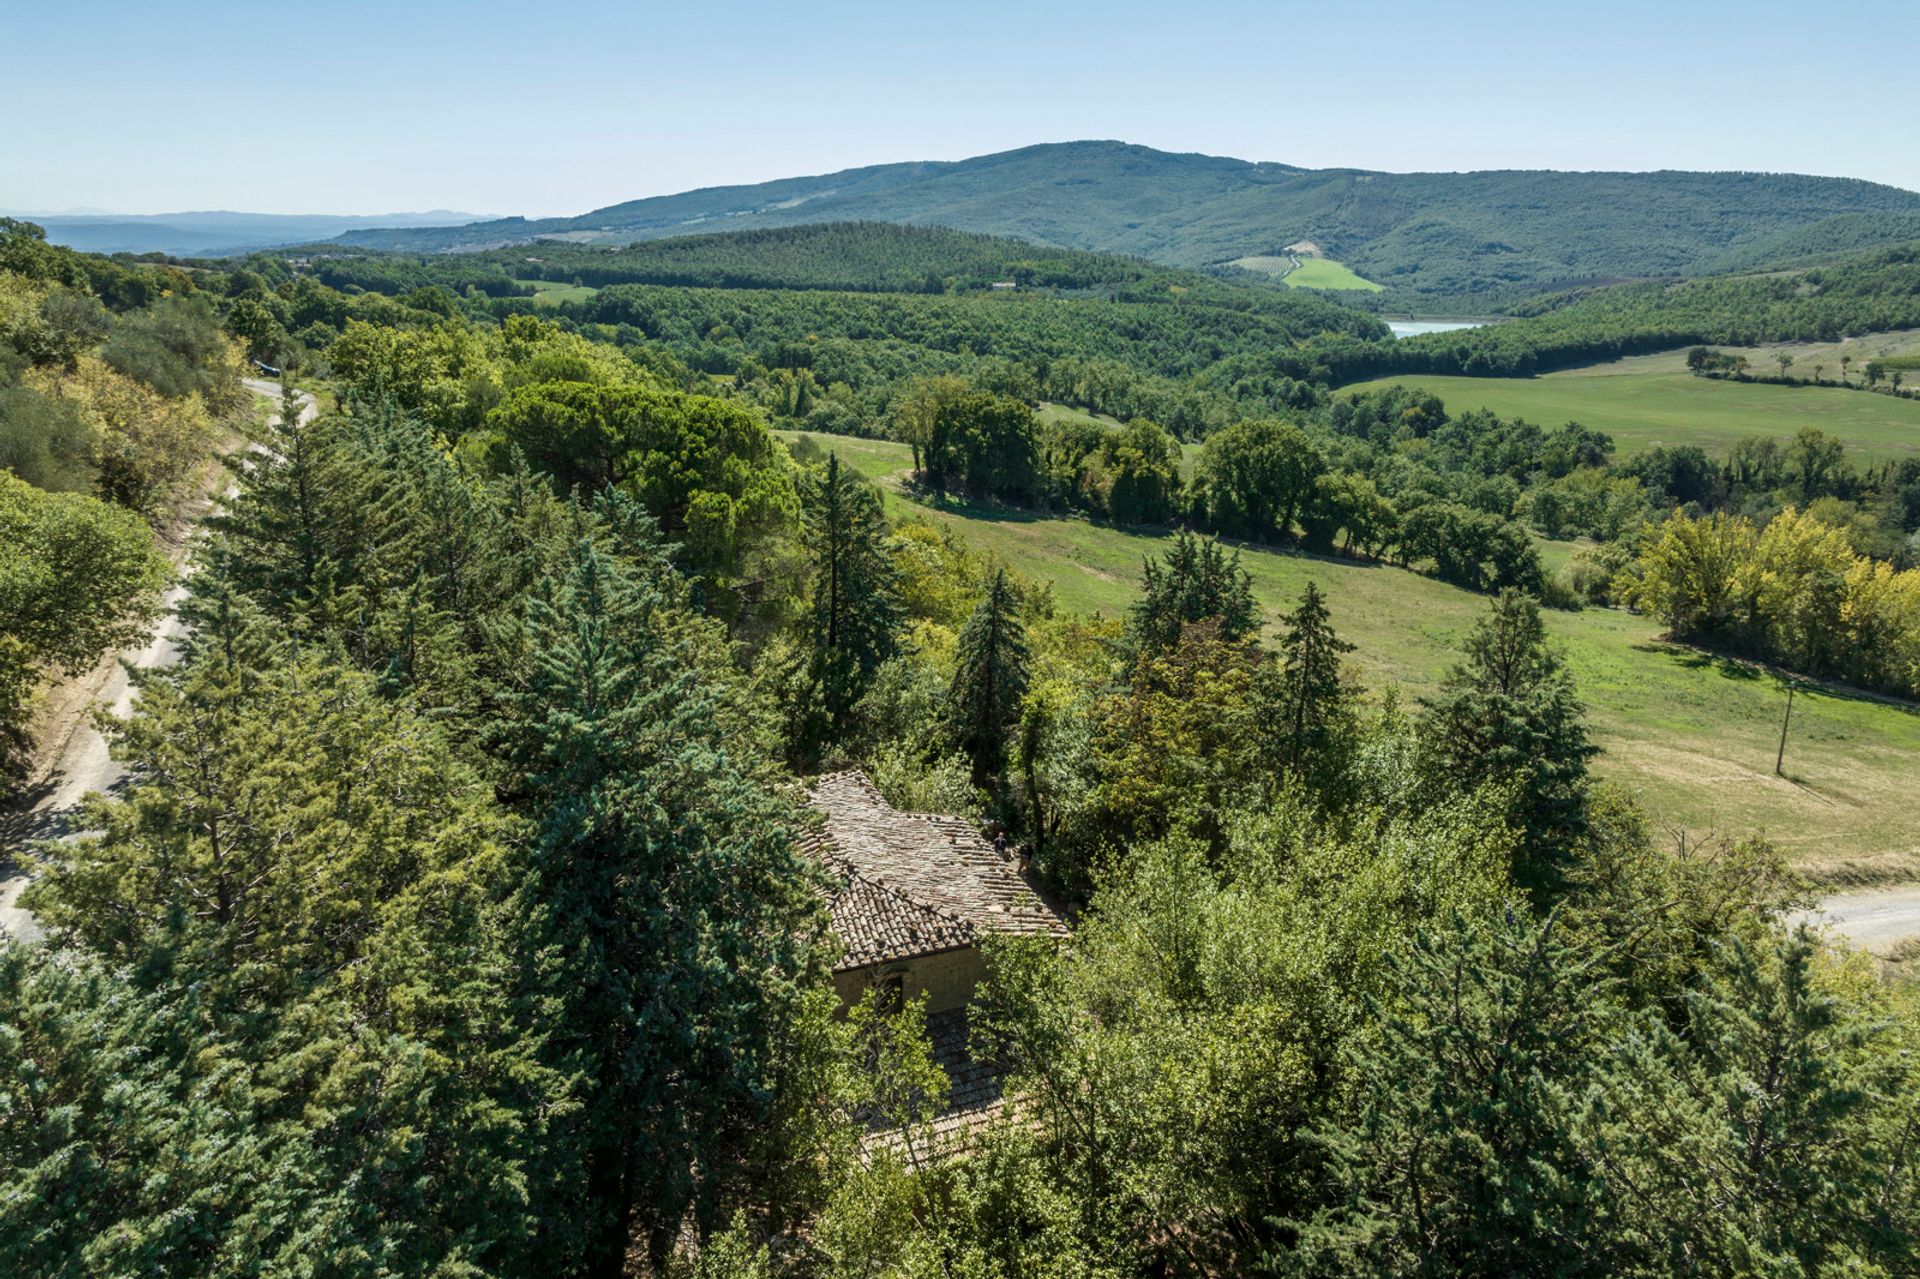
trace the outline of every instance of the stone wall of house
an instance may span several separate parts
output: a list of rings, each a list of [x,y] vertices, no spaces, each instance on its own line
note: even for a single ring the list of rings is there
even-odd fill
[[[934,954],[886,964],[835,973],[836,989],[844,1006],[857,1003],[868,988],[896,974],[900,975],[903,994],[910,998],[925,993],[929,1013],[965,1008],[985,974],[983,957],[976,946],[967,946]]]

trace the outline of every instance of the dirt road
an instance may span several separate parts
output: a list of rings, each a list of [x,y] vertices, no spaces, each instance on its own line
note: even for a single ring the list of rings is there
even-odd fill
[[[1818,909],[1805,917],[1811,922],[1827,924],[1854,943],[1884,957],[1904,942],[1920,938],[1920,885],[1905,885],[1897,888],[1835,895],[1822,900]]]
[[[43,727],[42,756],[47,762],[27,787],[34,801],[24,821],[8,832],[9,850],[34,840],[67,837],[81,799],[90,792],[110,792],[124,780],[125,769],[110,756],[107,741],[93,724],[91,709],[102,704],[117,718],[129,715],[136,692],[127,668],[150,671],[177,663],[185,625],[176,610],[187,593],[184,585],[175,585],[163,597],[164,611],[147,643],[76,679],[77,687],[64,688],[57,722]],[[29,880],[21,865],[0,849],[0,933],[35,939],[40,932],[32,917],[15,903]],[[244,384],[255,393],[279,400],[279,385],[250,379]],[[309,422],[316,411],[311,397],[302,397],[298,421]],[[191,539],[182,539],[182,556],[191,547]],[[183,573],[192,569],[183,561]]]

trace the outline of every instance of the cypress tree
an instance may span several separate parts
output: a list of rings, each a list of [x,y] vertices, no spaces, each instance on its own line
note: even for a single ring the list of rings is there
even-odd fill
[[[876,668],[894,654],[903,609],[895,570],[884,548],[885,525],[877,492],[839,462],[837,453],[829,453],[823,469],[806,485],[803,537],[812,570],[812,598],[809,619],[809,636],[813,657],[812,675],[820,693],[821,705],[836,734]]]
[[[956,669],[947,700],[946,717],[954,741],[972,760],[974,785],[983,787],[1003,768],[1005,737],[1018,716],[1028,683],[1030,653],[1017,609],[1017,596],[1003,568],[997,569],[983,598],[973,611],[959,637]]]

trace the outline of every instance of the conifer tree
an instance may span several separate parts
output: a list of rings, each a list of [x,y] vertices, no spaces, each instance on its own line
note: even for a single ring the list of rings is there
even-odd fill
[[[1428,715],[1427,738],[1437,774],[1449,784],[1467,788],[1492,783],[1514,788],[1513,820],[1524,834],[1523,864],[1515,867],[1517,880],[1536,893],[1551,892],[1558,885],[1559,864],[1585,827],[1587,762],[1597,751],[1587,736],[1582,709],[1560,656],[1548,645],[1539,606],[1530,596],[1510,589],[1501,594],[1467,639],[1466,660],[1452,669]]]
[[[544,996],[555,1009],[549,1059],[578,1073],[582,1108],[553,1154],[559,1220],[583,1221],[580,1233],[552,1244],[581,1258],[582,1273],[611,1279],[623,1273],[630,1239],[643,1239],[657,1274],[691,1206],[705,1221],[753,1165],[746,1153],[765,1145],[790,1023],[815,970],[816,903],[793,845],[794,815],[769,790],[753,762],[728,753],[723,697],[703,675],[694,623],[656,585],[605,555],[590,541],[582,544],[566,577],[527,603],[524,681],[504,691],[507,753],[520,803],[536,824],[532,890]]]
[[[1237,641],[1253,635],[1259,627],[1259,613],[1252,597],[1250,576],[1240,567],[1238,550],[1229,557],[1214,539],[1198,539],[1182,530],[1161,560],[1145,560],[1141,598],[1130,609],[1130,634],[1139,649],[1168,650],[1178,643],[1181,626],[1213,618],[1220,620],[1219,636],[1226,641]]]
[[[809,620],[814,679],[819,689],[822,708],[836,734],[844,725],[848,713],[863,691],[873,671],[896,651],[898,629],[903,612],[896,572],[884,548],[885,525],[878,496],[872,487],[840,463],[836,453],[829,453],[825,464],[806,487],[803,537],[812,568],[812,597]]]
[[[959,637],[956,670],[947,698],[946,719],[954,741],[971,758],[973,785],[984,786],[1002,770],[1007,734],[1018,717],[1028,683],[1030,655],[1024,628],[1018,615],[1018,597],[1003,567],[995,571],[986,593],[972,613]]]
[[[1278,663],[1263,674],[1264,729],[1271,737],[1270,761],[1278,772],[1301,777],[1322,790],[1338,762],[1336,757],[1352,725],[1354,691],[1347,686],[1341,670],[1342,656],[1355,648],[1335,634],[1318,585],[1310,580],[1297,608],[1285,618]]]

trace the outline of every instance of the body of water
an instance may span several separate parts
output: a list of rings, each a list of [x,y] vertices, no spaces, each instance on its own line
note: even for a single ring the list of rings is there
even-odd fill
[[[1420,321],[1416,320],[1398,321],[1385,321],[1396,339],[1423,334],[1452,331],[1482,327],[1482,322],[1464,321]]]

